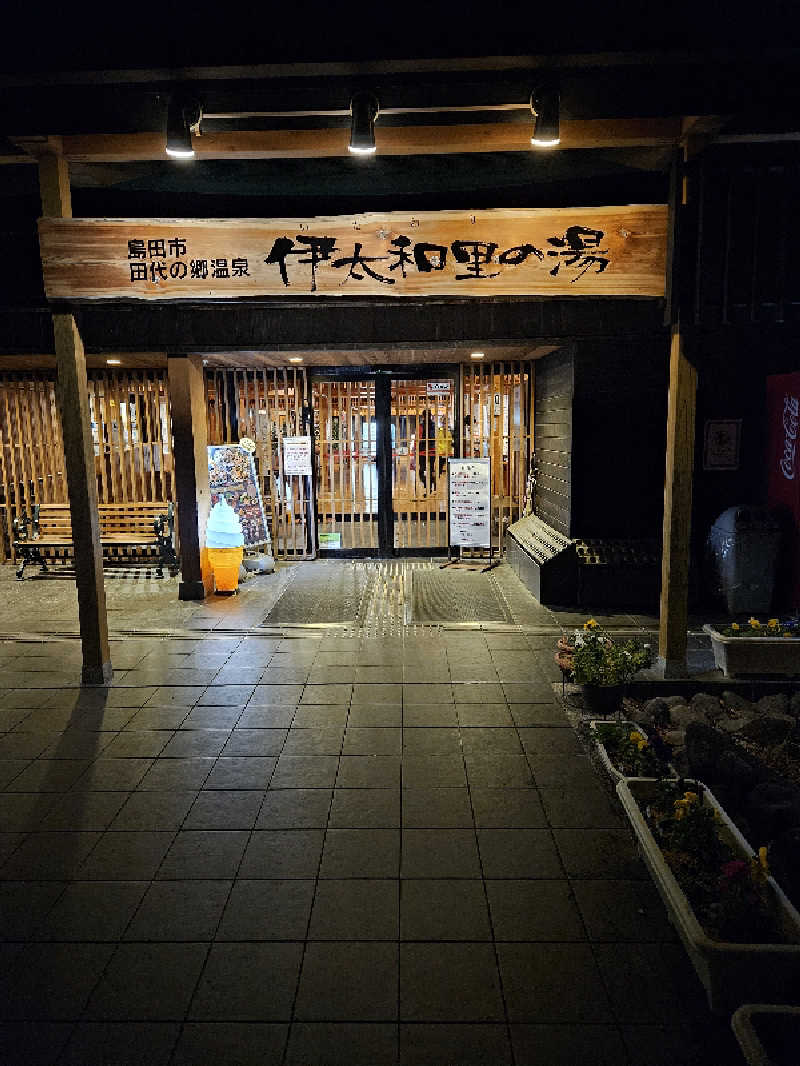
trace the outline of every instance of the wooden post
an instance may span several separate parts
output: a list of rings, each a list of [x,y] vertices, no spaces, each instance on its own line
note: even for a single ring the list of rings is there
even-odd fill
[[[168,378],[174,449],[175,484],[182,579],[179,586],[179,600],[202,600],[211,590],[208,568],[203,566],[203,552],[205,545],[205,528],[210,508],[210,495],[207,448],[207,423],[205,383],[201,356],[168,356]]]
[[[659,636],[659,661],[666,677],[683,676],[686,672],[689,571],[697,373],[684,354],[680,322],[672,325],[670,353],[670,378],[668,400],[665,491],[664,500],[662,573]]]
[[[84,349],[74,317],[70,314],[54,314],[53,319],[57,373],[57,393],[61,422],[70,507],[83,660],[81,681],[86,684],[109,684],[112,678],[98,511],[95,458],[88,404],[88,389]],[[41,156],[39,162],[40,191],[43,211],[46,216],[66,218],[72,217],[68,167],[62,156],[47,153]]]

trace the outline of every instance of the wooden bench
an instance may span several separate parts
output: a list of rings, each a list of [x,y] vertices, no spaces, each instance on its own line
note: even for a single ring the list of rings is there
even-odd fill
[[[98,507],[101,541],[104,557],[118,561],[132,549],[144,550],[158,555],[157,575],[163,577],[163,567],[178,565],[174,544],[174,503],[125,502],[121,503],[100,503]],[[14,546],[19,562],[16,577],[22,580],[27,563],[39,563],[42,572],[48,572],[48,560],[43,553],[64,554],[74,552],[69,504],[38,504],[32,506],[30,515],[24,514],[14,520]]]

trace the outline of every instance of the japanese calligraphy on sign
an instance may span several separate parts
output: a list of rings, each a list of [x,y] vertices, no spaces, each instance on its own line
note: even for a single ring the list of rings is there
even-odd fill
[[[253,295],[325,296],[560,295],[593,296],[628,295],[663,296],[665,285],[667,210],[665,205],[604,208],[490,210],[472,214],[457,212],[392,213],[306,219],[206,221],[160,220],[41,219],[39,225],[46,293],[51,300],[129,299],[168,300],[238,297]]]

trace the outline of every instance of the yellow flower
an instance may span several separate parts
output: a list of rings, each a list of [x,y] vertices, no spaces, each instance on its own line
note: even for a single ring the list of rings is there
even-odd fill
[[[759,620],[753,617],[749,619],[750,628],[756,629],[761,628],[761,624]]]
[[[769,619],[767,624],[769,628],[777,628],[779,625],[779,620],[776,618]]]
[[[761,867],[768,876],[769,870],[767,856],[767,846],[761,846],[758,850],[758,860]]]
[[[637,731],[631,732],[629,737],[630,741],[636,742],[643,741],[644,739],[643,735]]]
[[[783,634],[783,637],[786,638],[791,638],[791,634],[792,635],[789,631],[785,631]]]
[[[731,629],[737,631],[741,628],[739,624],[734,622],[731,626]]]
[[[642,739],[637,742],[637,747],[640,752],[649,744],[645,739]]]
[[[684,795],[684,799],[687,805],[693,803],[697,802],[699,797],[697,793],[693,791],[687,791]]]
[[[590,630],[598,627],[599,623],[591,617],[588,621],[584,623],[584,630]]]

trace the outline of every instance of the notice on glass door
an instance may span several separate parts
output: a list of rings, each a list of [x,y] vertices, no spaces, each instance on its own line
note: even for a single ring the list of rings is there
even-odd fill
[[[491,547],[491,492],[490,459],[449,458],[448,463],[449,514],[450,547]]]
[[[311,457],[311,436],[283,437],[283,475],[308,475],[312,474]]]

